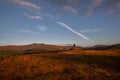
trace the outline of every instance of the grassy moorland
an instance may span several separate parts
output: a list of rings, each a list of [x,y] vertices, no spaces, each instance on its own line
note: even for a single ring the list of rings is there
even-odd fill
[[[0,60],[0,79],[3,80],[119,80],[120,78],[120,51],[108,50],[104,51],[90,50],[70,50],[72,51],[68,51],[56,53],[44,53],[38,54],[40,53],[26,54],[0,54],[1,59]]]

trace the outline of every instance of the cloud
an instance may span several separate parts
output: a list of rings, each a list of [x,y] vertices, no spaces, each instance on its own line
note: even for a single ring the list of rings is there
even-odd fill
[[[91,16],[92,15],[94,11],[94,7],[90,7],[86,12],[86,15]]]
[[[48,2],[46,3],[53,5],[51,6],[55,6],[55,7],[58,11],[58,13],[61,13],[61,9],[62,7],[62,10],[69,11],[67,12],[77,13],[81,15],[81,16],[85,15],[90,16],[94,14],[100,12],[98,13],[102,13],[106,14],[107,13],[108,15],[107,11],[108,13],[110,9],[115,9],[116,10],[115,13],[119,13],[120,4],[120,0],[63,0],[65,1],[61,0],[40,0],[46,2]],[[112,12],[111,10],[110,12]]]
[[[30,8],[37,9],[41,9],[41,7],[29,2],[22,0],[9,0],[15,4],[19,5]]]
[[[74,5],[78,4],[78,0],[67,0],[67,2],[71,4],[76,4]]]
[[[63,0],[65,1],[61,0],[42,0],[40,1],[45,1],[58,6],[62,6],[71,4],[74,5],[79,4],[77,3],[81,0]],[[84,1],[86,0],[82,0]]]
[[[91,15],[92,15],[96,8],[100,6],[102,2],[102,0],[93,0],[93,3],[92,1],[90,5],[89,3],[89,6],[86,12],[86,15],[90,16]]]
[[[107,12],[108,15],[111,15],[115,13],[117,11],[114,9],[109,9]]]
[[[94,6],[100,6],[102,2],[102,0],[94,0],[93,3]]]
[[[44,26],[38,26],[37,28],[42,31],[46,31],[48,29]]]
[[[108,14],[110,14],[108,13],[113,14],[113,11],[109,10],[111,9],[115,10],[114,13],[115,14],[119,13],[120,4],[120,0],[63,0],[65,1],[61,0],[39,0],[38,3],[41,3],[48,4],[55,8],[56,9],[56,13],[59,13],[61,16],[61,10],[64,11],[65,11],[76,14],[80,14],[82,16],[87,16],[85,15],[90,16],[98,12],[101,13]],[[37,9],[42,9],[42,7],[32,3],[28,0],[3,0],[7,2],[9,1],[15,4],[30,8]]]
[[[39,20],[44,18],[40,16],[32,16],[26,13],[24,13],[24,15],[31,19],[39,19]]]
[[[54,16],[46,13],[37,12],[37,14],[44,17],[45,18],[51,19],[54,20],[58,20],[59,16],[55,16],[54,14]]]
[[[83,33],[87,33],[98,32],[101,30],[99,29],[85,29],[87,30],[82,30],[79,32]]]
[[[120,7],[120,2],[116,4],[118,5],[116,6]]]
[[[63,6],[62,9],[69,12],[76,14],[78,13],[77,10],[70,6]]]
[[[66,24],[62,22],[55,22],[58,24],[62,26],[73,33],[81,37],[86,40],[93,42],[95,42],[91,40],[87,37],[80,33],[76,31]]]
[[[26,33],[39,35],[41,33],[31,31],[29,30],[16,30],[19,32]]]

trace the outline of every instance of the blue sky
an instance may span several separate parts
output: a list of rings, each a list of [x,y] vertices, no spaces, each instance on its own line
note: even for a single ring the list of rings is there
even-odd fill
[[[90,46],[98,44],[106,44],[108,45],[113,44],[120,43],[120,0],[0,0],[0,45],[19,45],[35,43],[58,44],[57,45],[71,44],[75,44],[74,43],[81,46]]]

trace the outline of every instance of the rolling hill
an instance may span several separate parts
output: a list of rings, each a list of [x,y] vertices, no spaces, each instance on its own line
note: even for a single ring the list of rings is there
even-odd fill
[[[120,50],[120,44],[114,44],[116,45],[112,45],[107,48],[107,49],[112,50]]]
[[[92,47],[85,47],[82,49],[89,50],[120,50],[120,44],[116,44],[112,45],[96,45]]]
[[[91,47],[83,47],[85,48],[78,46],[75,47],[71,46],[61,46],[57,45],[43,44],[44,43],[40,44],[34,43],[33,44],[25,45],[17,45],[19,46],[15,45],[4,46],[0,46],[0,52],[22,52],[27,53],[31,52],[29,53],[34,52],[49,52],[47,51],[52,52],[50,51],[54,52],[55,50],[55,52],[59,51],[74,50],[74,49],[81,50],[81,49],[84,50],[120,50],[120,44],[110,45],[98,45]]]
[[[40,50],[38,51],[53,51],[64,50],[68,50],[73,49],[73,46],[60,46],[56,45],[42,44],[44,43],[40,44],[34,43],[33,44],[25,45],[17,45],[19,46],[14,45],[4,46],[0,46],[0,51],[4,52],[8,51],[7,52],[12,51],[21,52],[25,52],[36,51]],[[75,48],[80,49],[80,47],[78,46]]]

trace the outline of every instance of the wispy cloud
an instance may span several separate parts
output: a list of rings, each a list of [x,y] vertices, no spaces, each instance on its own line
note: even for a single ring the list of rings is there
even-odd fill
[[[41,7],[27,1],[23,0],[9,0],[12,2],[18,5],[19,5],[30,8],[37,9],[41,9]]]
[[[70,6],[63,6],[62,9],[69,12],[76,14],[78,13],[76,9]]]
[[[48,18],[54,20],[58,20],[58,16],[57,18],[54,14],[54,16],[46,13],[37,12],[37,14],[45,18]]]
[[[79,32],[83,33],[87,33],[98,32],[101,30],[99,29],[85,29],[87,30],[82,30]]]
[[[48,29],[44,26],[38,26],[37,28],[42,31],[46,31]]]
[[[120,2],[118,2],[117,5],[117,7],[120,7]]]
[[[107,11],[107,15],[111,15],[115,13],[117,11],[114,9],[110,9]]]
[[[17,30],[17,32],[19,32],[26,33],[39,35],[41,33],[31,31],[29,30]]]
[[[93,42],[95,41],[93,41],[84,35],[76,31],[66,24],[62,22],[55,22],[58,24],[62,26],[73,33],[81,37],[86,40]]]
[[[86,12],[86,13],[88,16],[92,15],[96,8],[100,6],[102,2],[102,0],[94,0],[93,3],[92,1],[90,5],[89,3],[89,6]]]
[[[55,8],[59,9],[63,8],[61,9],[67,11],[74,13],[77,13],[81,15],[83,15],[87,16],[85,15],[90,16],[94,14],[95,13],[99,13],[97,12],[102,13],[104,13],[107,14],[105,13],[109,14],[105,11],[109,11],[107,12],[112,13],[114,12],[109,10],[112,9],[116,10],[115,13],[116,14],[120,13],[119,12],[120,4],[120,0],[63,0],[65,1],[61,0],[40,0],[42,1],[46,1],[51,4],[55,6]],[[57,10],[60,11],[62,10]],[[77,7],[77,11],[76,9]]]
[[[39,19],[39,20],[44,18],[42,17],[37,15],[36,17],[36,15],[34,16],[30,15],[26,13],[24,13],[24,15],[31,19]]]

